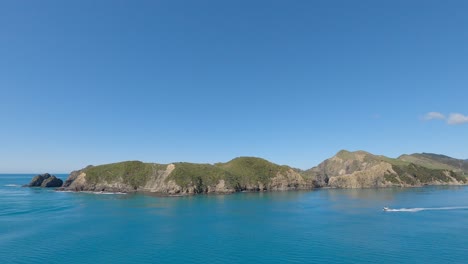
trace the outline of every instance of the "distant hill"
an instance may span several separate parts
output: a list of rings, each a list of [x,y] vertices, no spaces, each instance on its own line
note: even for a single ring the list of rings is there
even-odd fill
[[[398,159],[416,164],[430,168],[443,169],[452,170],[456,172],[460,172],[465,175],[468,175],[468,160],[457,159],[447,156],[438,154],[428,153],[419,153],[421,154],[415,153],[417,154],[405,155],[401,155]]]
[[[456,171],[451,167],[446,164],[439,161],[431,161],[427,159],[420,163],[413,162],[409,159],[402,158],[394,159],[383,156],[376,155],[363,151],[350,152],[343,149],[333,157],[326,160],[315,167],[304,172],[307,176],[312,178],[315,186],[320,187],[357,188],[380,187],[403,186],[437,185],[446,184],[465,184],[467,180],[460,171]]]

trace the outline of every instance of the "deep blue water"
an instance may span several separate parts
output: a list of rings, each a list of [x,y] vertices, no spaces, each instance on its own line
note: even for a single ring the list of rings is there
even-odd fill
[[[28,182],[33,175],[0,175],[0,263],[350,263],[468,263],[468,187],[435,187],[395,189],[337,190],[327,189],[303,192],[243,193],[229,195],[218,195],[183,197],[157,197],[141,195],[115,195],[56,192],[52,190],[24,188],[17,186]],[[429,208],[412,212],[382,212],[382,207],[387,205],[393,208]]]

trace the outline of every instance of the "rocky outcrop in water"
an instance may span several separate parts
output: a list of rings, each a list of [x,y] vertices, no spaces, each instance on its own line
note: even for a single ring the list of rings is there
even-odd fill
[[[29,184],[23,186],[26,187],[47,187],[45,188],[52,187],[61,187],[63,183],[63,181],[55,176],[48,173],[44,173],[46,174],[42,174],[34,176]]]

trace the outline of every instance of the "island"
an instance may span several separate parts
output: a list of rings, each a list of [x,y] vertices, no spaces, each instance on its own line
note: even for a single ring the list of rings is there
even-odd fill
[[[246,191],[267,191],[306,190],[325,187],[334,188],[369,188],[392,187],[414,187],[428,185],[463,185],[468,183],[468,160],[457,159],[442,155],[427,153],[403,155],[397,158],[391,158],[362,151],[351,151],[341,150],[334,156],[324,161],[315,167],[307,170],[301,170],[285,165],[279,165],[257,157],[239,157],[225,163],[205,164],[178,162],[168,164],[146,163],[139,161],[128,161],[87,167],[71,173],[63,184],[57,190],[68,191],[118,192],[144,192],[165,195],[185,195],[219,193],[230,193]]]

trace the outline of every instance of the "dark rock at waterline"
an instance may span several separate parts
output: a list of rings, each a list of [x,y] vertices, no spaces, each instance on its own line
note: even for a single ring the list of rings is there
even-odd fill
[[[41,185],[44,180],[45,179],[50,178],[50,174],[46,173],[47,174],[38,175],[32,178],[31,182],[28,184],[24,186],[28,187],[37,187],[41,186]]]
[[[46,174],[42,174],[34,176],[29,184],[23,186],[28,187],[61,187],[63,183],[63,181],[55,176],[48,173],[44,173]]]
[[[56,176],[52,176],[46,179],[42,182],[41,187],[61,187],[63,183],[64,182],[60,179],[55,177]]]

